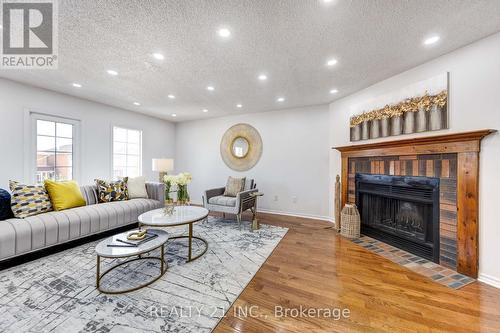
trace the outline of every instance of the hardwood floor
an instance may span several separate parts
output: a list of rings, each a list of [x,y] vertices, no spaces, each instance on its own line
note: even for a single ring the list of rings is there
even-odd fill
[[[446,332],[500,332],[500,290],[478,282],[469,285],[459,290],[455,290],[436,283],[342,238],[332,229],[325,229],[331,226],[329,222],[286,216],[259,214],[261,223],[287,227],[288,233],[229,310],[214,331],[218,333],[233,332]],[[275,306],[299,309],[347,308],[350,312],[349,318],[309,317],[275,316]],[[242,315],[245,308],[249,312],[249,316]]]

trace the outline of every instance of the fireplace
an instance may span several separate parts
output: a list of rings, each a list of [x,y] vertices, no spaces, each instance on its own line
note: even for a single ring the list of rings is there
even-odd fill
[[[361,217],[361,232],[366,235],[377,239],[437,263],[440,261],[440,255],[439,246],[440,242],[439,231],[440,212],[439,191],[440,179],[431,177],[405,176],[398,176],[356,173],[355,178],[355,187],[356,201]]]

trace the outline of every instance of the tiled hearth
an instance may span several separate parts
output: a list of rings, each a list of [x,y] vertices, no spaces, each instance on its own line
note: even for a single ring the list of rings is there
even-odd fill
[[[458,289],[466,285],[475,281],[475,280],[448,268],[417,256],[387,244],[366,236],[363,236],[352,241],[370,251],[378,254],[417,273],[426,277],[438,283],[454,289]]]

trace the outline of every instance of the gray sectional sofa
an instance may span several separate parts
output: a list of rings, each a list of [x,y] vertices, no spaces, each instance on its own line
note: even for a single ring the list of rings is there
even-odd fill
[[[57,212],[53,211],[21,219],[16,218],[0,221],[0,261],[26,254],[93,235],[138,222],[138,216],[144,212],[164,206],[164,184],[156,183],[146,183],[146,188],[148,195],[148,199],[135,199],[106,203],[97,203],[97,186],[82,186],[81,191],[88,205]]]

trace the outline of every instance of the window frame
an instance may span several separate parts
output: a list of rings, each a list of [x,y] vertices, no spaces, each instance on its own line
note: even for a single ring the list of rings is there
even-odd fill
[[[119,125],[115,125],[111,125],[111,163],[110,178],[116,180],[117,178],[114,173],[115,167],[114,169],[115,145],[115,140],[114,133],[115,129],[120,129],[130,131],[135,131],[139,132],[139,154],[137,155],[139,158],[139,172],[138,176],[143,176],[143,129],[127,126]],[[128,156],[128,154],[119,154],[121,155]],[[124,144],[129,145],[129,141]],[[123,177],[131,177],[127,175]]]
[[[48,121],[58,123],[63,123],[73,125],[72,150],[72,180],[79,182],[81,178],[80,172],[81,142],[81,121],[76,119],[66,117],[57,115],[43,113],[31,110],[27,110],[27,118],[29,138],[28,145],[26,161],[28,161],[26,170],[25,171],[25,180],[30,183],[36,183],[37,181],[36,177],[37,167],[37,120]]]

